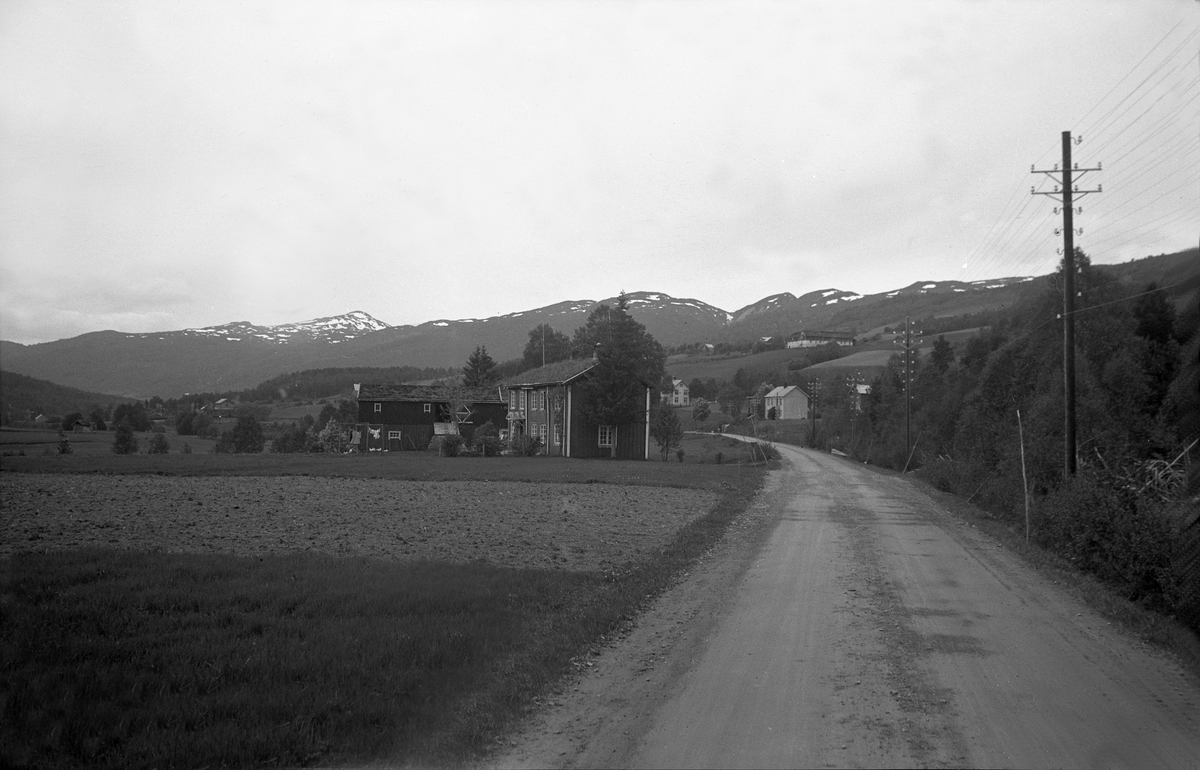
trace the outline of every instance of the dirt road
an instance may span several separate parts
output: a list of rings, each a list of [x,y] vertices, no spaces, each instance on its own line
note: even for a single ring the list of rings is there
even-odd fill
[[[530,722],[493,762],[500,767],[1196,767],[1200,762],[1200,683],[1171,660],[1120,631],[980,534],[956,521],[908,481],[871,472],[844,459],[783,447],[787,460],[747,519],[689,578],[661,598],[622,639],[580,665],[583,673]]]

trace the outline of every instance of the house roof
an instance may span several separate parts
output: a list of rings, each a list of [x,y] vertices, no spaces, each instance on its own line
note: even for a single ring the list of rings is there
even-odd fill
[[[809,339],[854,339],[854,333],[846,331],[822,331],[814,330],[812,331],[799,331],[789,336],[788,340]]]
[[[803,390],[797,386],[778,386],[766,394],[765,397],[772,398],[782,398],[795,393],[805,394]]]
[[[588,357],[587,359],[570,359],[549,364],[542,367],[521,373],[501,381],[501,387],[531,386],[557,384],[564,384],[578,377],[595,366],[597,361]]]
[[[452,390],[460,394],[467,400],[475,403],[486,402],[502,402],[499,393],[494,387],[479,388],[475,387],[454,389],[445,386],[397,384],[360,384],[357,399],[361,401],[430,402],[444,402],[449,400]]]

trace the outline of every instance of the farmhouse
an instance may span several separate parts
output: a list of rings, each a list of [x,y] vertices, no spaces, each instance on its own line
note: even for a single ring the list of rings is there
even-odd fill
[[[423,450],[427,448],[435,435],[458,433],[469,443],[475,429],[490,421],[499,428],[505,424],[507,410],[496,388],[453,388],[441,386],[391,384],[354,384],[358,409],[358,448],[363,451]]]
[[[660,392],[661,402],[673,406],[690,406],[690,392],[686,383],[680,379],[672,379],[672,390]]]
[[[854,346],[854,332],[828,331],[801,331],[789,336],[786,344],[786,348],[800,348],[815,347],[832,342],[840,346]]]
[[[803,419],[808,415],[809,405],[809,395],[798,386],[782,386],[775,388],[767,393],[764,398],[764,407],[766,416],[770,419]]]
[[[542,439],[544,454],[569,457],[615,457],[621,459],[646,459],[649,455],[649,419],[652,385],[639,383],[644,396],[645,409],[639,419],[623,425],[599,425],[589,422],[582,415],[582,387],[597,366],[594,359],[576,359],[554,363],[517,375],[502,382],[500,388],[507,407],[508,429],[511,436],[528,435]]]

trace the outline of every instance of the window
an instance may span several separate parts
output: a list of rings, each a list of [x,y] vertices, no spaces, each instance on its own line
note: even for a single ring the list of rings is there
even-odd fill
[[[520,410],[523,414],[526,410],[528,395],[528,391],[524,390],[520,390]]]
[[[382,403],[376,401],[373,405],[373,413],[382,413]]]
[[[423,405],[423,413],[431,413],[431,409],[432,405],[430,403],[426,403],[424,404]]]
[[[613,426],[607,425],[601,425],[598,429],[598,445],[602,447],[613,447]]]
[[[509,390],[509,408],[515,411],[517,408],[517,390]]]
[[[547,395],[545,391],[539,391],[539,397],[540,409],[544,412],[546,409],[546,395]]]
[[[388,435],[389,440],[399,440],[401,437],[401,432],[397,430],[393,431],[389,430]]]
[[[553,441],[554,445],[562,445],[562,426],[561,422],[554,423],[553,434]]]

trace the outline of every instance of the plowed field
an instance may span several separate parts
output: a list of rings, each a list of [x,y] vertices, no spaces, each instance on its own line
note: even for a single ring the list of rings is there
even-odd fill
[[[603,484],[572,484],[493,481],[413,481],[304,477],[196,477],[5,473],[0,479],[0,558],[21,551],[48,551],[96,546],[134,550],[255,555],[307,551],[407,561],[432,559],[467,561],[481,559],[504,566],[600,571],[645,558],[667,543],[679,528],[709,510],[718,498],[712,491]]]

